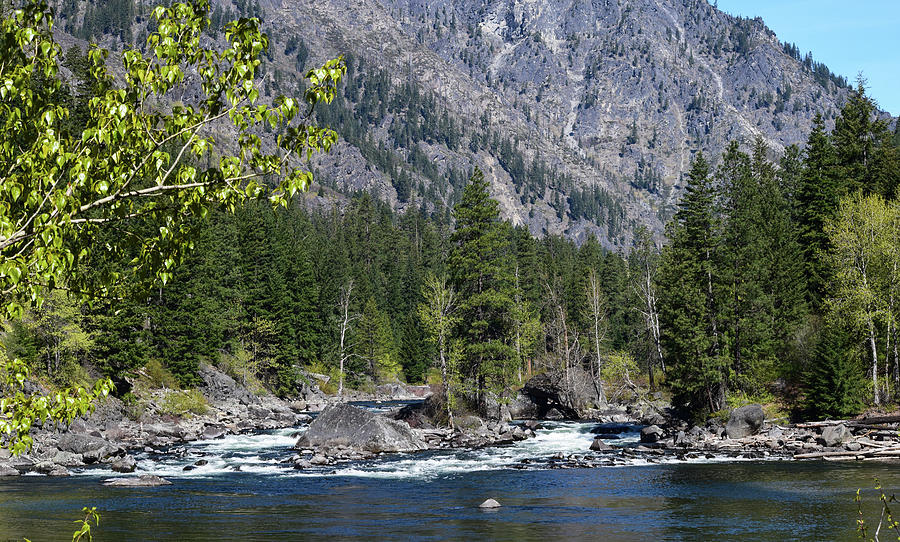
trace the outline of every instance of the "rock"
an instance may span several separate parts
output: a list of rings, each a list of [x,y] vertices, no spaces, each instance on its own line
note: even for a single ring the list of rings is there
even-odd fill
[[[328,460],[325,456],[320,454],[316,454],[308,461],[312,465],[324,465],[328,464]]]
[[[738,439],[753,435],[759,432],[762,427],[765,418],[762,406],[758,404],[751,404],[739,408],[732,411],[725,428],[725,432],[730,439]]]
[[[129,455],[124,456],[124,457],[113,462],[110,467],[113,471],[121,473],[129,473],[133,472],[136,468],[136,462],[133,456]]]
[[[531,396],[519,391],[511,400],[507,406],[511,417],[514,419],[533,419],[539,417],[539,405],[533,400]]]
[[[655,425],[651,425],[642,429],[640,435],[640,442],[645,443],[653,443],[657,442],[661,438],[663,434],[663,430],[659,427]]]
[[[862,446],[859,442],[849,442],[844,445],[845,449],[849,451],[857,451],[861,450]]]
[[[501,504],[493,498],[489,498],[479,505],[479,508],[486,509],[490,509],[497,508],[501,507]]]
[[[83,456],[71,452],[61,451],[57,451],[50,459],[55,463],[64,466],[84,466]]]
[[[467,416],[458,416],[454,418],[454,426],[462,430],[471,431],[479,431],[485,429],[485,425],[483,420],[476,416],[469,415]]]
[[[71,473],[64,467],[57,465],[47,473],[47,476],[54,477],[66,477],[71,476]]]
[[[19,470],[7,464],[0,464],[0,477],[8,477],[19,476],[20,474]]]
[[[838,446],[851,439],[852,438],[852,434],[846,426],[842,424],[838,424],[840,425],[827,427],[823,430],[821,439],[825,447],[833,447]]]
[[[543,418],[548,420],[559,421],[566,419],[566,416],[555,407],[551,407],[543,416]]]
[[[529,379],[521,390],[538,408],[538,418],[545,418],[552,409],[556,410],[561,419],[581,419],[580,411],[570,405],[579,403],[578,398],[572,399],[565,390],[565,383],[559,379],[554,379],[549,374],[545,373]]]
[[[609,451],[614,449],[598,437],[593,440],[589,450],[596,451]]]
[[[152,475],[145,475],[138,477],[116,478],[107,479],[103,481],[103,485],[113,487],[154,487],[166,485],[171,485],[171,482],[158,476]]]
[[[225,428],[221,426],[211,425],[207,425],[200,436],[201,440],[212,440],[220,438],[224,436],[227,432]]]
[[[160,423],[158,424],[147,425],[143,428],[149,435],[158,437],[171,438],[180,440],[184,438],[186,434],[186,432],[184,428],[178,425],[169,423]]]
[[[60,450],[77,454],[83,455],[98,451],[106,447],[109,443],[104,439],[85,434],[69,432],[65,432],[60,438],[57,446]]]
[[[406,424],[350,405],[341,403],[326,408],[310,425],[306,433],[298,440],[297,447],[335,447],[343,445],[356,450],[365,450],[376,453],[383,452],[407,452],[427,449],[425,441]]]

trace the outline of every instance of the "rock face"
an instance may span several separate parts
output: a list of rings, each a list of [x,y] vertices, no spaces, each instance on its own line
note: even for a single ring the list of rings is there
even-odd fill
[[[296,447],[301,449],[313,447],[336,447],[340,446],[377,453],[382,452],[407,452],[427,449],[422,439],[413,432],[407,424],[378,415],[347,404],[336,404],[323,411],[310,425],[309,429],[298,441]]]
[[[852,434],[847,427],[842,424],[839,425],[826,427],[823,431],[822,440],[825,447],[833,447],[838,446],[851,439],[852,438]]]
[[[751,404],[739,408],[732,411],[725,428],[728,438],[734,439],[738,439],[753,435],[759,432],[762,427],[765,418],[762,406],[758,404]]]

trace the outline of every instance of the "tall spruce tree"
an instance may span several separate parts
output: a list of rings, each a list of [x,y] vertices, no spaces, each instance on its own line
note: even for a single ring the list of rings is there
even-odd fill
[[[461,200],[454,210],[456,229],[451,238],[451,250],[448,260],[448,271],[454,288],[459,294],[460,301],[458,314],[460,321],[456,334],[463,342],[463,350],[459,364],[465,387],[473,392],[479,408],[486,408],[487,392],[503,393],[511,383],[515,375],[517,359],[515,350],[511,344],[511,313],[514,302],[514,283],[513,262],[506,229],[500,219],[498,203],[490,197],[487,183],[482,172],[476,169],[465,188]]]
[[[841,322],[830,321],[816,350],[816,355],[805,377],[805,394],[804,405],[808,415],[814,418],[844,418],[857,414],[863,407],[862,401],[865,388],[864,369],[860,362],[861,354],[858,350],[859,341],[854,339]]]
[[[728,367],[721,353],[720,334],[718,320],[718,304],[714,288],[716,251],[721,239],[715,207],[716,193],[710,178],[709,165],[699,151],[691,167],[687,190],[669,227],[668,235],[672,242],[664,249],[660,277],[660,317],[663,330],[662,341],[670,362],[668,379],[676,404],[697,413],[720,410],[724,404],[727,387]]]
[[[829,249],[828,235],[824,232],[824,225],[835,216],[843,192],[836,174],[836,155],[821,115],[817,115],[814,120],[813,129],[808,138],[797,197],[799,240],[803,251],[804,271],[807,287],[807,299],[812,309],[818,309],[826,295],[831,273],[826,256]]]

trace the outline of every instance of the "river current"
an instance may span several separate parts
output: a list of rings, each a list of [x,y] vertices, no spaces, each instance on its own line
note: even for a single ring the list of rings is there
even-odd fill
[[[28,476],[0,481],[0,539],[58,540],[71,538],[72,526],[82,506],[96,506],[103,516],[95,540],[631,540],[854,540],[857,511],[853,498],[858,488],[863,488],[865,517],[876,523],[879,509],[872,479],[877,476],[888,489],[900,485],[900,472],[891,464],[867,463],[848,464],[717,458],[683,461],[672,458],[661,463],[635,460],[593,468],[555,468],[557,455],[585,454],[591,444],[593,423],[550,422],[535,437],[512,445],[478,450],[453,450],[387,456],[374,460],[295,471],[289,461],[299,428],[192,443],[175,456],[138,455],[138,474],[156,474],[173,481],[173,485],[154,488],[109,488],[99,482],[116,474],[104,469],[86,469],[66,479]],[[638,444],[636,426],[609,444],[626,447]],[[482,511],[477,504],[494,497],[504,506]]]

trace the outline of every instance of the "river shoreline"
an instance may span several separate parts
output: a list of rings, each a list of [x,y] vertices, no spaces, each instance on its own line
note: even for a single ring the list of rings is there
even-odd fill
[[[135,456],[163,458],[185,454],[191,443],[293,427],[295,438],[302,435],[317,412],[339,401],[316,392],[306,393],[302,401],[287,402],[270,395],[256,395],[215,368],[204,366],[201,371],[202,390],[210,408],[206,413],[182,418],[160,415],[154,402],[138,420],[127,417],[127,406],[117,399],[110,399],[84,420],[77,420],[66,429],[40,428],[34,431],[35,446],[29,453],[14,457],[0,450],[0,477],[36,474],[67,477],[74,470],[110,470],[119,474],[132,474],[137,467]],[[900,457],[900,442],[896,424],[876,425],[854,422],[822,422],[792,425],[763,423],[748,435],[733,439],[725,424],[713,421],[704,426],[690,426],[662,416],[658,405],[646,404],[614,405],[603,411],[588,411],[589,419],[578,421],[594,440],[586,440],[584,449],[567,450],[546,458],[521,458],[508,466],[515,469],[552,468],[581,468],[671,462],[762,460],[895,461]],[[487,447],[508,446],[534,437],[543,425],[554,421],[483,420],[474,416],[460,416],[454,429],[434,426],[423,412],[423,387],[405,388],[399,385],[386,390],[390,395],[365,396],[357,394],[348,399],[369,401],[384,416],[408,425],[423,450],[476,450]],[[287,460],[296,470],[313,470],[360,461],[377,460],[391,454],[350,445],[328,446],[300,445]],[[418,408],[391,408],[392,401],[418,401]],[[622,433],[631,435],[622,442]]]

